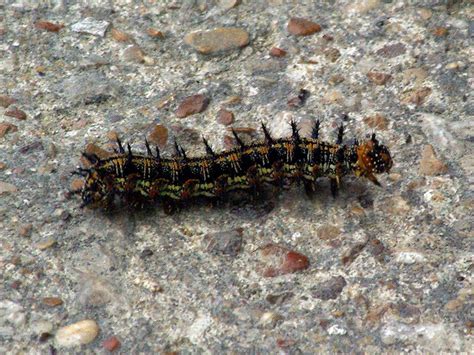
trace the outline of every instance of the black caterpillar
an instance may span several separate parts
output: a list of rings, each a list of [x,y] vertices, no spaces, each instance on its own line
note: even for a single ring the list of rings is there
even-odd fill
[[[238,146],[232,150],[215,153],[204,138],[206,155],[202,157],[188,157],[182,147],[175,143],[176,156],[171,158],[162,158],[157,147],[154,154],[146,140],[147,155],[133,154],[129,144],[126,152],[121,142],[117,140],[118,148],[113,156],[101,160],[96,154],[82,153],[90,164],[89,168],[79,168],[75,173],[85,177],[83,188],[71,192],[81,194],[82,206],[110,208],[118,196],[125,204],[142,205],[164,201],[165,211],[169,211],[169,206],[199,197],[221,198],[231,191],[247,190],[257,194],[262,183],[281,187],[296,182],[303,182],[307,192],[314,192],[316,179],[320,177],[330,178],[331,193],[336,196],[342,177],[351,174],[367,178],[375,184],[380,185],[374,174],[389,172],[393,164],[391,156],[387,147],[379,143],[374,133],[371,138],[360,143],[356,141],[350,146],[342,144],[344,131],[343,126],[339,128],[336,144],[332,144],[319,139],[319,121],[316,121],[310,138],[301,137],[295,122],[291,122],[292,134],[289,138],[273,139],[263,123],[262,127],[265,139],[261,142],[245,144],[234,130],[233,134]]]

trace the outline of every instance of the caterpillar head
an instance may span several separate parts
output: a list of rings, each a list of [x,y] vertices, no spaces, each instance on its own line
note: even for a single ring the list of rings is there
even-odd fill
[[[357,176],[362,176],[366,177],[377,185],[380,185],[374,175],[374,174],[389,173],[393,163],[390,153],[387,147],[380,144],[373,134],[370,140],[365,141],[356,147],[357,160],[354,171]]]
[[[86,176],[84,185],[82,189],[81,194],[82,203],[81,207],[85,207],[96,208],[101,207],[106,208],[110,203],[110,193],[109,193],[105,182],[101,179],[96,171],[93,170]]]

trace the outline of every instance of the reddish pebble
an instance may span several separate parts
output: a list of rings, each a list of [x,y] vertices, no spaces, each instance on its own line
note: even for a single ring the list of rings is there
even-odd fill
[[[7,166],[7,164],[2,162],[0,162],[0,170],[4,170]]]
[[[367,75],[368,79],[377,85],[383,85],[388,81],[390,80],[392,76],[389,74],[383,73],[381,72],[371,71],[367,73]]]
[[[234,121],[234,114],[231,112],[225,109],[220,109],[217,115],[218,116],[217,121],[221,124],[225,125],[229,125],[233,123]]]
[[[317,32],[321,31],[321,26],[318,24],[314,22],[301,18],[291,18],[289,22],[288,21],[287,29],[290,34],[300,36],[304,36],[313,34]]]
[[[164,147],[166,145],[168,138],[168,129],[164,126],[160,124],[159,124],[154,127],[152,132],[149,134],[148,139],[149,142],[160,147]]]
[[[99,159],[104,159],[112,156],[114,153],[108,151],[103,149],[92,143],[91,143],[87,145],[85,149],[85,153],[92,155],[96,155]],[[83,156],[80,159],[82,164],[86,167],[93,165],[92,162]]]
[[[120,349],[121,344],[117,337],[116,336],[112,336],[104,340],[102,344],[105,349],[111,352],[117,350],[119,347]]]
[[[0,122],[0,138],[2,138],[8,133],[19,131],[18,130],[17,126],[14,125],[6,122]]]
[[[57,32],[63,28],[64,26],[64,24],[57,24],[47,21],[39,21],[35,23],[35,27],[38,29],[40,29],[52,32]]]
[[[146,31],[146,32],[150,37],[157,38],[164,38],[164,34],[160,31],[154,28],[148,28]]]
[[[286,55],[287,53],[286,51],[277,47],[272,47],[270,51],[270,55],[274,57],[282,57]]]
[[[78,178],[72,181],[70,185],[70,190],[73,191],[78,191],[82,190],[82,189],[84,185],[84,181],[85,180]]]
[[[42,299],[42,303],[50,307],[55,307],[63,304],[63,300],[57,297],[46,297]]]
[[[13,117],[20,120],[25,120],[27,116],[25,112],[21,110],[14,108],[16,109],[9,110],[5,112],[5,115],[8,116]]]
[[[438,37],[443,37],[447,36],[448,32],[448,29],[444,27],[436,27],[436,28],[432,30],[433,35],[437,36]]]
[[[262,274],[265,277],[273,277],[290,273],[305,269],[309,267],[309,259],[304,255],[281,246],[274,244],[268,244],[260,250],[261,257],[265,265]]]
[[[196,94],[198,95],[193,95],[185,98],[181,103],[176,111],[176,116],[180,118],[184,118],[190,115],[202,112],[206,109],[210,101],[208,98],[201,94]]]
[[[0,106],[6,108],[10,105],[16,102],[17,101],[13,98],[6,95],[0,95]]]

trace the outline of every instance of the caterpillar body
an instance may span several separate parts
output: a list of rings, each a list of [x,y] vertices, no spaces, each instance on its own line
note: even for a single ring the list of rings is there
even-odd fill
[[[393,165],[391,155],[387,147],[379,143],[374,133],[370,139],[350,145],[343,145],[343,127],[339,127],[337,140],[334,144],[319,140],[319,121],[315,121],[310,138],[301,137],[295,122],[291,122],[292,134],[289,138],[273,139],[263,123],[264,140],[246,145],[234,130],[233,133],[238,146],[233,149],[219,153],[214,152],[207,141],[203,139],[207,154],[202,157],[188,157],[182,147],[175,143],[176,155],[170,158],[161,157],[158,147],[154,153],[146,140],[147,154],[133,154],[129,144],[126,152],[121,142],[117,140],[118,148],[113,156],[103,159],[94,154],[83,153],[90,166],[86,168],[79,168],[75,173],[84,177],[83,188],[71,192],[81,194],[82,206],[107,209],[113,206],[117,197],[126,204],[141,205],[163,201],[166,212],[173,205],[200,197],[218,199],[224,197],[228,192],[242,190],[257,192],[264,183],[279,187],[296,182],[302,182],[308,192],[314,191],[317,178],[329,177],[332,195],[336,196],[342,177],[352,175],[366,178],[379,186],[375,174],[388,173]]]

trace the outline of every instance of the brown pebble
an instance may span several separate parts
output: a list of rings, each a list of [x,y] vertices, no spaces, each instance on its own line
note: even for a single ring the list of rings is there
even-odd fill
[[[126,33],[115,28],[112,28],[110,32],[112,37],[117,41],[120,42],[129,42],[131,39],[131,37]]]
[[[222,52],[245,47],[249,42],[249,35],[247,31],[239,28],[226,27],[224,28],[218,28],[207,31],[200,31],[187,34],[184,38],[184,42],[192,47],[200,53],[205,54],[210,54]]]
[[[375,71],[371,71],[367,73],[367,76],[369,80],[377,85],[383,85],[393,77],[389,74],[384,73]]]
[[[377,51],[376,53],[386,58],[393,58],[403,54],[406,52],[406,46],[402,43],[396,43],[394,44],[386,45]]]
[[[334,225],[323,225],[317,229],[317,235],[320,239],[325,240],[331,240],[336,238],[340,236],[341,234],[341,229],[338,227]]]
[[[378,113],[373,116],[365,117],[363,121],[368,127],[373,128],[379,130],[384,130],[388,128],[388,120],[382,115]]]
[[[234,121],[234,115],[232,112],[225,109],[220,109],[217,114],[217,119],[218,123],[225,125],[229,125],[233,123]]]
[[[300,36],[304,36],[313,34],[317,32],[321,31],[321,26],[314,22],[301,18],[291,18],[287,25],[287,29],[290,34]]]
[[[153,129],[151,133],[149,134],[147,139],[151,144],[156,145],[161,148],[165,147],[168,140],[168,129],[164,126],[160,124],[157,124]]]
[[[33,225],[30,223],[25,224],[21,225],[18,231],[19,236],[25,238],[31,236]]]
[[[38,29],[44,30],[52,32],[57,32],[63,28],[64,28],[64,24],[56,24],[48,21],[44,21],[40,20],[35,23],[35,27]]]
[[[116,350],[120,348],[121,344],[119,340],[116,336],[112,336],[103,341],[102,346],[107,350],[111,352]]]
[[[40,250],[46,250],[56,245],[57,243],[57,241],[55,239],[51,238],[48,239],[40,242],[36,244],[36,247]]]
[[[206,109],[210,101],[207,97],[201,94],[198,94],[187,97],[181,102],[176,111],[176,116],[180,118],[184,118],[190,115],[202,112]]]
[[[269,53],[269,54],[274,57],[282,57],[286,55],[287,53],[286,51],[277,47],[272,47]]]
[[[23,111],[16,108],[9,110],[4,113],[7,116],[13,117],[20,120],[25,120],[27,117],[26,113]]]
[[[147,34],[151,37],[156,38],[160,38],[160,39],[164,38],[164,33],[154,28],[148,28],[146,31]]]
[[[231,128],[228,128],[226,129],[230,132],[234,131],[237,133],[241,133],[251,135],[255,133],[256,131],[256,129],[252,127],[235,127]]]
[[[341,56],[340,51],[336,48],[329,48],[324,51],[324,56],[329,60],[332,62],[336,62],[339,57]]]
[[[444,27],[437,27],[432,30],[433,35],[437,36],[438,37],[444,37],[448,35],[448,29]]]
[[[309,259],[304,255],[279,245],[270,243],[260,249],[260,255],[264,265],[262,272],[262,276],[267,277],[274,277],[306,269],[309,267]]]
[[[421,87],[423,88],[410,90],[402,94],[401,102],[405,104],[412,104],[419,105],[423,104],[426,100],[427,97],[431,94],[432,90],[431,88],[427,87]]]
[[[0,95],[0,106],[6,108],[10,105],[16,102],[16,99],[13,98],[9,96],[5,95]]]
[[[422,155],[419,166],[419,171],[420,175],[428,176],[432,176],[444,174],[448,171],[448,167],[445,163],[438,159],[434,150],[433,146],[429,145],[426,145],[423,150]]]
[[[7,164],[2,162],[0,162],[0,170],[4,170],[7,166]]]
[[[328,83],[329,84],[333,86],[338,84],[344,81],[345,80],[344,76],[343,76],[339,74],[334,74],[336,75],[333,75],[329,78]]]
[[[63,303],[62,299],[57,297],[46,297],[42,299],[42,303],[47,306],[50,307],[56,307],[62,305]]]

